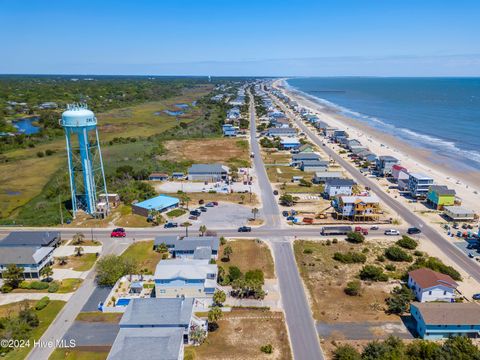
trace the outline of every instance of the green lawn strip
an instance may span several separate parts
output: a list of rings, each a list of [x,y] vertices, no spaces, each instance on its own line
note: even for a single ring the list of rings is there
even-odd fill
[[[175,209],[166,213],[167,216],[170,217],[178,217],[184,215],[186,212],[186,210],[180,209]]]
[[[74,265],[73,270],[78,271],[85,271],[90,270],[96,261],[97,257],[95,253],[89,253],[85,254],[81,255],[83,256],[77,257],[82,261],[75,266]]]
[[[33,329],[30,333],[29,339],[30,341],[30,347],[18,348],[10,352],[3,357],[3,359],[8,360],[21,360],[25,359],[27,355],[30,351],[33,345],[33,341],[40,339],[40,338],[53,321],[65,304],[67,302],[56,300],[51,300],[49,304],[43,309],[36,312],[38,316],[39,320],[39,326]]]
[[[121,313],[106,313],[98,311],[94,312],[83,312],[79,313],[76,319],[77,321],[92,322],[99,322],[118,323],[120,320],[123,314]]]
[[[105,360],[108,356],[109,351],[89,350],[75,349],[77,348],[66,349],[58,348],[57,347],[49,358],[49,360]]]
[[[135,243],[129,246],[121,256],[121,257],[125,258],[129,258],[133,260],[137,265],[139,270],[142,269],[146,269],[153,274],[157,265],[163,255],[153,250],[153,240],[150,241],[143,241]]]

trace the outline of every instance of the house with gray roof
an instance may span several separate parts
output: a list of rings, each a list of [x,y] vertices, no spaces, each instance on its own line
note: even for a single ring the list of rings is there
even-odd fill
[[[319,154],[313,152],[309,153],[308,152],[304,153],[300,153],[294,154],[292,156],[292,160],[290,164],[292,166],[296,166],[300,165],[302,161],[317,160],[321,160],[321,158]]]
[[[190,236],[181,238],[177,236],[170,236],[166,237],[156,237],[154,241],[154,250],[162,244],[165,244],[173,258],[195,258],[200,259],[204,258],[211,259],[209,258],[217,259],[220,242],[219,237],[213,236]],[[207,252],[209,252],[209,257],[205,257]],[[202,251],[197,249],[202,248]]]
[[[297,133],[296,129],[292,128],[270,128],[266,130],[266,135],[270,137],[282,137],[280,136],[287,137],[292,137],[296,135]]]
[[[53,264],[53,253],[55,248],[51,246],[2,246],[0,249],[0,278],[8,266],[13,264],[23,269],[23,274],[25,278],[40,278],[40,272],[44,267]]]
[[[303,161],[302,161],[299,167],[301,171],[309,172],[326,171],[328,170],[329,162],[325,160],[305,160]]]
[[[215,164],[193,164],[188,170],[188,179],[191,181],[217,181],[228,180],[229,170],[227,166],[217,163]]]
[[[202,259],[180,258],[182,259],[161,260],[157,265],[154,276],[155,286],[155,293],[157,298],[193,297],[200,298],[211,298],[217,286],[217,278],[218,268],[216,264],[210,264],[208,259]]]
[[[61,239],[60,232],[56,231],[13,231],[4,238],[0,240],[0,247],[11,246],[38,246],[57,247]]]
[[[312,182],[316,184],[324,183],[328,180],[333,179],[340,179],[343,177],[343,173],[339,171],[316,171],[312,179]]]
[[[376,169],[380,175],[384,176],[387,175],[387,176],[392,174],[392,167],[400,162],[399,161],[398,159],[392,156],[386,155],[388,156],[379,156],[376,162]]]
[[[131,360],[139,357],[139,353],[141,353],[141,358],[147,359],[170,360],[183,360],[184,356],[184,345],[183,336],[184,330],[178,326],[173,328],[121,328],[109,353],[107,360]]]

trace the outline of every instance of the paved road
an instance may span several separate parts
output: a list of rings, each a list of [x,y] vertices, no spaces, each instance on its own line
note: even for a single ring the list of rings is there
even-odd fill
[[[63,308],[50,326],[45,332],[41,338],[42,342],[52,341],[54,342],[63,338],[73,323],[78,314],[84,306],[96,288],[95,279],[95,273],[92,269],[84,281],[81,286],[70,299]],[[103,254],[121,254],[128,246],[131,242],[124,239],[120,242],[115,242],[113,241],[103,244]],[[29,354],[26,359],[33,360],[47,360],[55,349],[49,347],[43,348],[35,346]]]
[[[421,229],[423,234],[435,244],[448,257],[477,281],[480,282],[480,269],[476,262],[470,259],[460,250],[453,244],[446,239],[422,219],[401,203],[392,198],[381,189],[375,182],[364,176],[352,165],[327,146],[323,146],[321,139],[304,124],[302,120],[282,103],[275,98],[275,100],[291,117],[302,131],[316,144],[324,150],[327,154],[341,166],[360,184],[368,187],[386,204],[395,211],[410,225]]]
[[[276,272],[279,282],[283,307],[285,313],[294,359],[299,360],[324,359],[320,346],[319,340],[310,308],[294,256],[292,245],[285,237],[286,231],[281,229],[282,223],[279,206],[275,197],[263,163],[259,146],[256,136],[255,108],[253,98],[250,92],[250,134],[252,151],[255,155],[254,161],[260,187],[263,206],[263,212],[266,219],[265,228],[271,228],[270,233],[274,232],[277,237],[271,241]]]

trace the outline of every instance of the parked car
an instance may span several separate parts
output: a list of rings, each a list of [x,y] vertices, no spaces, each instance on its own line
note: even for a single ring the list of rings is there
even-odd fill
[[[278,195],[279,194],[278,190],[274,190],[273,193],[274,195]]]
[[[252,229],[250,229],[252,228],[247,226],[243,226],[239,228],[238,231],[239,232],[251,232]]]
[[[282,211],[282,214],[284,217],[288,217],[289,216],[289,212],[287,211]]]
[[[192,210],[191,212],[190,210],[190,215],[196,216],[200,216],[201,214],[201,212],[197,210]]]
[[[173,228],[178,227],[178,223],[174,222],[167,222],[164,226],[164,228]]]
[[[216,201],[211,202],[215,205],[213,206],[217,206],[220,204]]]
[[[125,229],[121,228],[114,228],[111,233],[111,237],[119,238],[120,237],[126,237],[126,234]]]
[[[421,233],[421,230],[415,227],[410,227],[412,228],[408,228],[407,233],[410,234],[417,234]]]
[[[285,219],[288,221],[292,221],[295,220],[295,217],[293,216],[289,216]]]
[[[201,208],[200,206],[197,210],[201,211],[202,212],[207,212],[207,208],[203,206]]]
[[[396,235],[400,235],[399,231],[394,229],[387,229],[389,230],[385,230],[384,234],[387,235],[391,235],[395,236]]]
[[[379,226],[375,225],[373,226],[372,227],[371,225],[370,230],[379,230]]]
[[[210,202],[205,205],[207,207],[214,207],[215,206],[213,202]]]
[[[189,218],[191,220],[198,220],[198,216],[192,215],[190,215]]]
[[[473,295],[472,298],[475,300],[480,300],[480,293],[477,293]]]

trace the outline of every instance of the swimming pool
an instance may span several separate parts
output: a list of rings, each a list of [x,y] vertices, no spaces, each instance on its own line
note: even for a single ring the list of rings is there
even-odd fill
[[[117,306],[127,306],[129,304],[130,300],[131,299],[125,298],[121,298],[117,300],[116,305]]]

